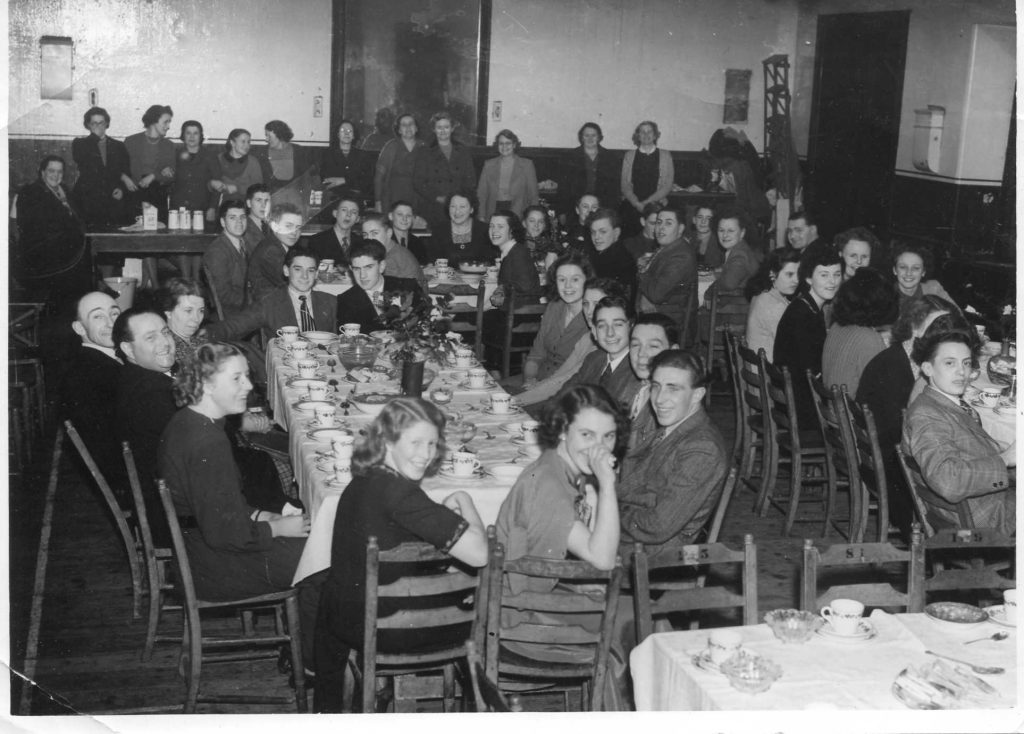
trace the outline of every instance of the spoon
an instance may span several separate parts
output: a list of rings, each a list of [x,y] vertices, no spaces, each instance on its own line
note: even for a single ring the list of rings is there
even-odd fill
[[[952,661],[966,666],[971,669],[974,673],[981,675],[996,675],[1005,673],[1005,669],[1001,667],[992,667],[978,666],[959,659],[925,650],[926,654]]]
[[[1009,637],[1009,633],[1005,631],[999,631],[988,637],[979,638],[974,640],[964,642],[963,644],[970,644],[981,641],[990,640],[1001,641],[1006,639]]]

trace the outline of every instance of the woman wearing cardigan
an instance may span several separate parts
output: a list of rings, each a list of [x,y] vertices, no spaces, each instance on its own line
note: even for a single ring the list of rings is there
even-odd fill
[[[443,111],[435,114],[429,122],[435,136],[435,141],[416,152],[413,170],[413,185],[417,198],[415,210],[433,227],[443,224],[446,218],[445,205],[447,197],[459,189],[476,190],[477,176],[470,153],[465,147],[452,140],[454,122],[450,113]]]
[[[511,210],[521,218],[526,207],[539,203],[539,194],[535,168],[531,160],[520,157],[517,152],[521,146],[519,138],[511,130],[505,129],[497,134],[494,144],[499,155],[485,162],[477,188],[477,195],[480,205],[477,215],[483,221],[488,221],[491,214],[500,209]]]
[[[648,203],[667,203],[667,196],[671,192],[674,182],[674,165],[669,151],[658,148],[657,142],[660,137],[660,132],[656,123],[652,121],[643,121],[636,127],[632,139],[637,148],[627,151],[623,159],[620,181],[622,197],[623,220],[628,230],[626,234],[635,234],[639,229],[637,214],[641,214]]]

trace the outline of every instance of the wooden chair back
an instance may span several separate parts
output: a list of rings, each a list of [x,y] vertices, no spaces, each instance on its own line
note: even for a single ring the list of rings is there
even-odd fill
[[[847,441],[848,435],[847,425],[848,421],[838,386],[825,387],[820,378],[815,376],[810,370],[806,370],[805,375],[815,409],[818,426],[823,443],[826,475],[829,484],[830,502],[834,502],[837,487],[841,484],[849,488],[850,500],[850,510],[846,535],[853,542],[860,542],[863,538],[857,536],[858,522],[860,516],[861,490],[857,463]]]
[[[757,452],[762,451],[762,475],[764,469],[765,457],[765,437],[770,433],[766,390],[762,376],[759,355],[743,344],[741,339],[733,338],[735,353],[734,361],[737,366],[737,378],[740,388],[740,399],[738,403],[741,414],[743,442],[739,465],[741,482],[747,483],[753,473],[753,467]]]
[[[896,450],[898,461],[913,503],[915,514],[923,527],[926,537],[932,537],[938,529],[955,527],[973,529],[975,525],[967,500],[956,503],[952,503],[931,490],[923,478],[920,467],[914,458],[897,445]],[[958,517],[956,526],[952,520],[933,513],[932,508],[943,510]]]
[[[712,292],[709,323],[708,342],[706,348],[705,363],[710,371],[716,353],[727,353],[727,346],[721,337],[727,334],[741,335],[745,333],[749,302],[742,294],[732,293],[719,293],[717,287],[713,287]]]
[[[180,635],[168,636],[156,635],[162,611],[181,611],[181,605],[171,602],[165,602],[165,596],[175,590],[169,567],[172,560],[172,551],[170,547],[158,547],[154,540],[148,512],[136,464],[129,444],[126,440],[122,445],[122,451],[133,499],[148,579],[149,609],[146,640],[142,657],[144,661],[151,659],[155,642],[165,642],[180,641]],[[159,522],[165,522],[161,512],[161,517],[155,519]]]
[[[815,547],[812,540],[805,538],[803,550],[801,597],[801,608],[815,613],[835,599],[848,598],[857,600],[869,607],[897,607],[909,612],[921,612],[924,606],[924,546],[920,527],[914,526],[909,550],[901,550],[888,543],[867,543],[835,544],[824,550]],[[865,571],[889,575],[884,569],[873,568],[881,564],[898,564],[902,566],[906,585],[906,592],[898,591],[888,580],[861,582]],[[855,568],[859,576],[856,583],[831,586],[822,593],[818,593],[819,572],[835,568],[845,572]]]
[[[450,324],[450,330],[462,335],[465,344],[467,335],[472,336],[474,353],[478,360],[483,357],[483,342],[482,338],[483,326],[483,315],[487,305],[486,292],[486,282],[481,278],[476,294],[476,303],[471,307],[467,306],[453,311],[453,316],[463,315],[473,317],[469,320],[457,320],[453,318]]]
[[[528,343],[513,344],[517,336],[535,334],[539,333],[541,319],[547,308],[547,304],[540,304],[516,305],[516,294],[511,288],[505,297],[506,319],[504,334],[499,342],[485,342],[497,346],[501,355],[501,373],[503,378],[509,377],[511,368],[511,357],[513,353],[528,353],[532,347],[532,340]],[[482,312],[479,320],[482,328]]]
[[[720,542],[667,548],[648,554],[641,543],[634,544],[632,568],[634,596],[634,619],[638,644],[653,631],[653,618],[675,612],[730,608],[743,608],[743,625],[758,624],[757,576],[756,549],[752,535],[745,534],[743,550],[735,551]],[[707,573],[709,568],[717,564],[741,564],[742,584],[739,594],[723,586],[696,586],[681,589],[673,580],[663,584],[651,578],[652,571],[657,576],[664,576],[666,571],[686,569]],[[652,591],[658,595],[652,599]]]
[[[759,356],[760,367],[764,380],[767,413],[772,427],[771,431],[773,440],[783,440],[793,447],[794,452],[800,449],[800,437],[792,379],[788,367],[777,367],[768,361],[765,351],[760,349]]]
[[[889,517],[888,480],[874,417],[867,405],[858,404],[842,389],[842,406],[847,419],[844,423],[849,454],[854,462],[859,481],[857,528],[851,540],[862,542],[866,533],[872,504],[877,512],[877,530],[876,539],[880,542],[888,538]],[[851,484],[851,497],[855,494]]]
[[[925,560],[931,571],[925,578],[925,593],[970,590],[988,590],[999,591],[1016,587],[1015,575],[1002,576],[998,571],[1011,566],[1015,558],[1016,545],[1013,539],[996,530],[987,528],[963,529],[943,528],[925,541]]]
[[[504,676],[543,681],[570,679],[590,684],[589,701],[583,702],[592,710],[599,710],[607,674],[617,606],[624,573],[620,560],[610,571],[602,571],[583,561],[559,561],[533,557],[505,560],[503,547],[496,545],[490,557],[486,627],[486,670],[488,677],[500,681]],[[517,642],[543,649],[560,644],[591,652],[587,662],[560,664],[505,653],[504,642]],[[549,580],[558,586],[547,592],[523,590],[513,594],[507,577],[517,574],[528,578]],[[569,623],[573,614],[591,621],[596,617],[601,619],[597,629]],[[502,625],[502,611],[515,614],[522,619],[513,626]],[[548,614],[558,615],[565,623],[552,623]],[[586,584],[585,589],[571,590],[572,584]]]
[[[731,454],[731,464],[737,463],[743,447],[744,439],[744,424],[743,383],[740,378],[741,362],[737,353],[742,337],[731,332],[725,332],[726,352],[733,398],[734,434],[733,448]]]
[[[475,712],[522,712],[523,708],[517,696],[513,695],[505,696],[498,686],[497,682],[487,677],[483,662],[473,639],[466,642],[467,667],[475,705]]]
[[[367,543],[362,666],[363,691],[362,696],[363,713],[376,712],[376,678],[378,674],[395,675],[410,668],[441,669],[466,656],[465,639],[452,646],[427,652],[385,653],[377,650],[378,632],[382,630],[431,630],[461,624],[471,625],[476,619],[476,605],[461,604],[466,595],[477,595],[480,577],[463,572],[449,555],[440,552],[428,543],[406,543],[389,550],[380,550],[376,536],[370,536]],[[379,601],[409,599],[437,599],[437,606],[401,609],[383,618],[378,615]],[[383,569],[386,577],[388,565],[404,570],[415,569],[415,575],[404,575],[386,584],[380,584]],[[457,602],[450,601],[453,596],[459,597]]]
[[[226,316],[219,297],[212,274],[207,264],[203,261],[201,269],[204,283],[210,294],[212,303],[215,308],[218,320],[223,320]]]
[[[122,509],[114,493],[71,421],[67,419],[64,423],[64,430],[72,442],[95,482],[113,518],[128,558],[133,594],[132,619],[141,617],[142,578],[142,549],[136,539],[129,524],[132,519],[130,511]]]

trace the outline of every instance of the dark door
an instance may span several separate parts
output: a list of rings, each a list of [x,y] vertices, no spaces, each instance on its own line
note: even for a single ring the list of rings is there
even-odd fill
[[[897,151],[909,16],[909,11],[822,15],[818,21],[809,156],[810,179],[808,197],[819,220],[819,229],[829,237],[852,226],[866,226],[880,236],[885,236],[889,218],[890,197]]]

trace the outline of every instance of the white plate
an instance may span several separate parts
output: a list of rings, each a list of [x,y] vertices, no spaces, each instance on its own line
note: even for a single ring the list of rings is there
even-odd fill
[[[856,643],[865,642],[871,639],[877,635],[877,631],[868,619],[861,619],[856,633],[852,635],[843,635],[833,630],[827,621],[815,632],[819,635],[831,640],[840,641],[848,643]]]
[[[352,431],[342,426],[316,428],[307,432],[308,437],[318,442],[329,443],[336,437],[347,436],[353,436]]]
[[[967,401],[973,406],[977,408],[992,410],[998,407],[1002,399],[997,402],[996,406],[990,406],[986,405],[982,402],[980,397]]]
[[[714,662],[711,658],[709,649],[705,649],[698,653],[691,654],[691,661],[697,667],[709,672],[722,674],[719,664]],[[738,652],[742,652],[752,657],[760,657],[757,654],[745,648],[741,647]]]
[[[1017,625],[1016,621],[1011,621],[1007,619],[1004,605],[996,605],[985,608],[985,610],[989,616],[989,620],[1000,625],[1015,628]]]
[[[320,400],[300,400],[293,404],[294,408],[303,412],[310,413],[314,413],[315,406],[320,405],[320,406],[335,405],[332,401]]]
[[[482,469],[478,469],[474,470],[473,474],[467,476],[455,475],[451,466],[449,465],[442,465],[439,471],[439,475],[449,479],[461,481],[477,480],[478,481],[485,476]]]
[[[295,377],[287,380],[286,385],[293,388],[308,388],[313,385],[327,385],[330,390],[330,386],[326,379],[312,378],[303,378]]]
[[[494,380],[488,379],[483,387],[474,387],[470,385],[468,380],[457,382],[457,389],[469,392],[487,392],[496,389],[498,385]]]
[[[497,413],[490,407],[484,407],[481,412],[494,416],[508,417],[524,414],[524,411],[518,407],[511,407],[507,412],[501,413]]]

